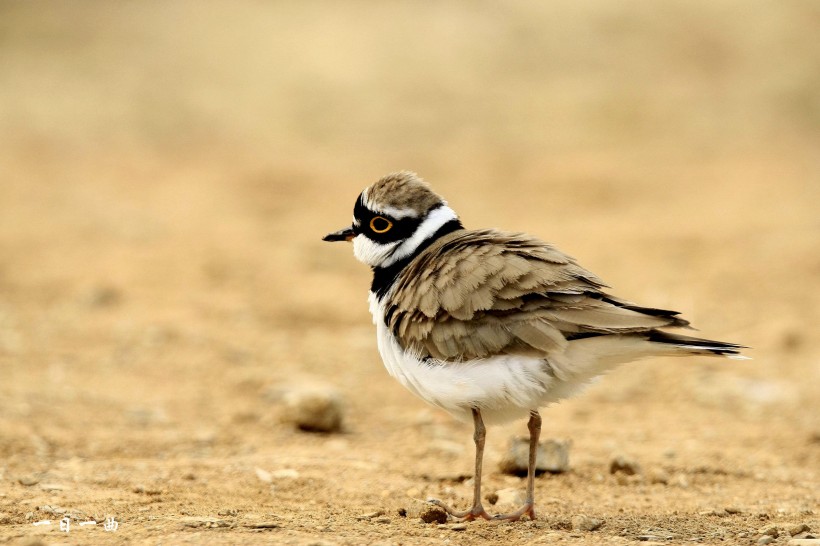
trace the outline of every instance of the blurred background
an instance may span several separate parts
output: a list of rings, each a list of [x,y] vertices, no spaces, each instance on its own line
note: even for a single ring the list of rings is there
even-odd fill
[[[642,443],[650,460],[678,441],[696,460],[718,461],[732,453],[751,464],[794,470],[818,468],[820,355],[820,5],[813,1],[463,2],[240,2],[0,2],[0,374],[0,473],[15,502],[34,494],[15,481],[21,474],[66,480],[65,460],[80,483],[114,459],[267,456],[319,449],[319,442],[280,425],[270,407],[276,385],[299,378],[333,383],[346,397],[350,446],[369,445],[383,466],[425,464],[470,470],[470,432],[433,411],[427,416],[465,446],[464,453],[427,452],[424,427],[405,430],[425,408],[383,372],[366,303],[369,273],[345,245],[325,245],[320,237],[347,224],[360,189],[392,170],[413,169],[445,196],[467,226],[527,231],[559,246],[613,286],[614,293],[642,304],[681,310],[705,336],[752,345],[753,362],[646,362],[619,370],[582,399],[557,407],[547,431],[572,437],[593,462],[611,449]],[[130,479],[112,470],[98,484],[108,495]],[[76,485],[74,504],[92,503],[93,490]],[[342,489],[359,499],[370,491],[365,482]],[[25,510],[7,509],[13,522],[23,521]],[[626,419],[636,420],[634,430],[618,429]],[[578,419],[595,434],[578,434]],[[408,446],[394,463],[397,445]],[[161,468],[154,475],[174,483]]]

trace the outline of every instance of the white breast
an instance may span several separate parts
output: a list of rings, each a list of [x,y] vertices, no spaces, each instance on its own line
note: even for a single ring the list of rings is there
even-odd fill
[[[385,310],[372,292],[369,298],[370,308],[377,330],[378,348],[388,373],[396,379],[409,390],[429,403],[442,408],[461,420],[469,421],[471,417],[470,407],[481,408],[483,418],[488,424],[504,422],[527,416],[530,411],[574,394],[583,386],[584,382],[563,381],[553,376],[544,360],[537,358],[506,355],[458,363],[423,360],[402,348],[383,320]]]

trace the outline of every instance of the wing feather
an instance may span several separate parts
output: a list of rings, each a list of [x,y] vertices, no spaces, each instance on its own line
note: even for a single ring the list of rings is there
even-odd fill
[[[477,359],[503,354],[550,355],[565,351],[570,337],[587,334],[648,332],[658,327],[687,325],[675,312],[636,306],[603,293],[604,282],[577,264],[575,260],[542,241],[525,235],[492,230],[478,231],[459,230],[437,240],[411,262],[400,274],[388,296],[387,325],[396,335],[402,346],[443,361],[457,361]]]

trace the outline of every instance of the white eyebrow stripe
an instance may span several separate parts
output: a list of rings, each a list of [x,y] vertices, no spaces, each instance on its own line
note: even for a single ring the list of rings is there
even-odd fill
[[[419,218],[419,212],[414,209],[403,209],[387,206],[378,206],[371,209],[375,212],[389,216],[395,219],[410,218]]]

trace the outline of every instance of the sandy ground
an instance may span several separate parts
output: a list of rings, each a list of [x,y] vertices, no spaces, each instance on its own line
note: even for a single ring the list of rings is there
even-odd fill
[[[757,544],[762,530],[775,527],[781,545],[800,523],[820,535],[820,90],[816,2],[692,2],[471,4],[267,3],[2,3],[0,15],[0,544],[513,544],[688,543]],[[752,361],[652,360],[625,366],[591,387],[585,395],[543,411],[545,437],[571,440],[571,471],[537,478],[538,520],[518,523],[474,522],[461,529],[422,523],[417,515],[430,495],[465,507],[471,497],[472,430],[413,397],[387,375],[378,356],[366,301],[369,273],[344,245],[326,245],[320,236],[346,224],[359,191],[386,171],[416,169],[447,197],[466,225],[528,231],[560,246],[609,283],[615,293],[643,304],[680,310],[705,336],[748,344]],[[335,434],[303,433],[286,421],[280,394],[303,384],[327,384],[343,396],[344,428]],[[509,437],[527,433],[524,423],[489,429],[484,493],[523,488],[525,480],[498,472]],[[638,461],[643,472],[630,477],[609,474],[609,461],[619,452]],[[572,519],[582,514],[603,522],[595,531],[573,530]],[[72,527],[61,533],[58,521],[68,515]],[[119,522],[117,530],[105,531],[106,517]]]

